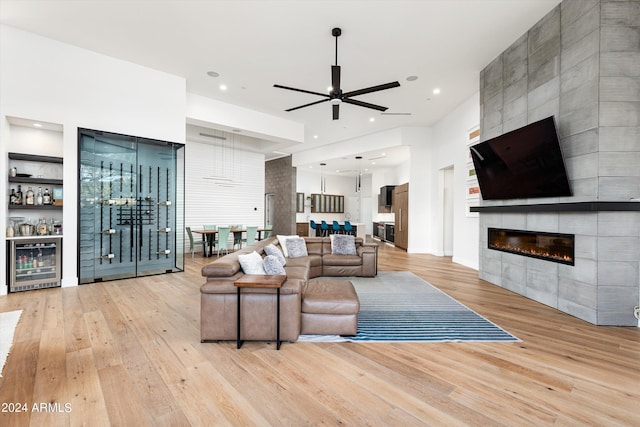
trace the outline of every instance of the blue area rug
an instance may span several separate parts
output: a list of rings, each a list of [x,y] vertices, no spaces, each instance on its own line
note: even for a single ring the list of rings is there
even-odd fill
[[[360,301],[360,311],[358,317],[358,331],[355,337],[325,336],[301,336],[300,341],[313,341],[317,342],[340,341],[369,342],[373,341],[394,342],[516,342],[520,340],[423,280],[411,272],[379,272],[377,278],[350,278],[358,294]]]

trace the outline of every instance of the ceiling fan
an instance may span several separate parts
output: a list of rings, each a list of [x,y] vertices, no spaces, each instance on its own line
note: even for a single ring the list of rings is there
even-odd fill
[[[341,34],[341,28],[332,28],[332,34],[335,38],[336,46],[336,64],[331,66],[331,86],[329,94],[323,93],[274,84],[274,87],[316,95],[327,98],[285,110],[288,112],[328,101],[332,103],[333,120],[339,120],[339,107],[342,102],[362,107],[374,109],[380,111],[385,111],[389,108],[357,100],[351,98],[356,96],[388,89],[401,86],[398,81],[375,86],[348,92],[343,92],[340,86],[340,81],[341,67],[337,65],[338,38]]]

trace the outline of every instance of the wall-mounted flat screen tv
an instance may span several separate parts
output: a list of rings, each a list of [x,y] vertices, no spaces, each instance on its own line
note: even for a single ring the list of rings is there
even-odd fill
[[[489,140],[480,143],[471,147],[471,153],[482,197],[486,200],[572,196],[553,116],[547,118]]]

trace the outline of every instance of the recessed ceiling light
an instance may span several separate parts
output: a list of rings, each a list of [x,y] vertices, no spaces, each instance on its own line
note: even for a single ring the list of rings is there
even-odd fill
[[[433,94],[438,95],[436,94],[440,94],[441,90],[439,88],[435,88],[434,90],[433,88]]]
[[[36,127],[41,128],[42,126],[42,124],[38,123],[33,123],[33,126]]]
[[[374,161],[372,161],[371,164],[374,165],[377,163]]]
[[[386,153],[384,152],[380,154],[383,156],[386,156]]]
[[[225,91],[227,90],[227,86],[223,84],[222,83],[219,87],[220,90]]]
[[[318,135],[316,134],[314,134],[313,137],[314,139],[318,139]]]
[[[219,73],[218,73],[214,71],[208,71],[206,74],[211,77],[219,77]]]
[[[416,81],[418,78],[418,76],[412,75],[413,76],[409,76],[405,79],[408,81]]]
[[[370,122],[374,122],[375,120],[374,116],[373,118],[372,116],[369,120]]]

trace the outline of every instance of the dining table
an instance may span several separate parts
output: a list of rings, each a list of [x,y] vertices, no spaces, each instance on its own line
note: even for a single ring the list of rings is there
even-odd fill
[[[213,254],[213,248],[216,234],[218,233],[218,229],[193,229],[192,232],[197,233],[202,235],[203,247],[203,257],[211,257]],[[234,235],[236,233],[241,233],[246,232],[246,229],[234,228],[230,228],[230,235]],[[263,228],[259,228],[257,231],[258,235],[257,240],[261,240],[262,232],[267,230]]]

